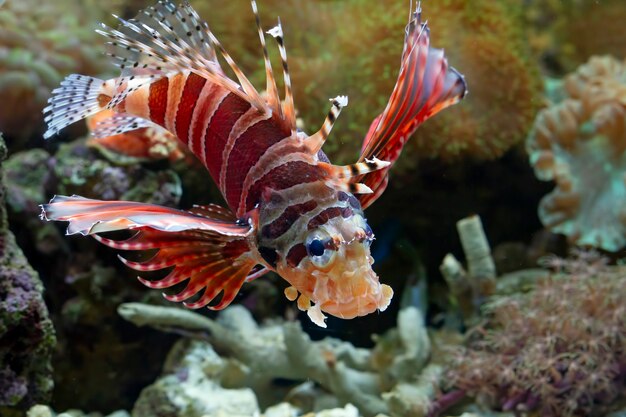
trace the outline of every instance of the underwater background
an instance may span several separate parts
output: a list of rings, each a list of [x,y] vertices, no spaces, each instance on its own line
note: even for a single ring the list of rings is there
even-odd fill
[[[164,300],[160,292],[144,288],[111,250],[86,237],[64,236],[65,225],[40,221],[40,206],[56,194],[146,202],[175,207],[224,202],[202,165],[166,141],[136,142],[123,149],[90,138],[87,123],[76,123],[46,142],[42,111],[52,91],[71,72],[107,78],[117,74],[104,52],[104,38],[94,32],[100,21],[115,25],[112,13],[129,19],[153,1],[0,0],[0,122],[3,189],[0,194],[0,416],[228,417],[519,416],[626,416],[626,271],[622,261],[626,239],[626,4],[621,0],[424,0],[421,7],[431,29],[432,45],[446,50],[448,62],[464,75],[470,92],[464,100],[424,123],[412,138],[392,171],[386,193],[365,213],[376,236],[372,249],[377,275],[397,293],[387,311],[349,320],[329,318],[326,330],[314,325],[282,294],[287,284],[275,274],[246,284],[231,306],[219,313],[204,309],[192,311]],[[280,16],[285,33],[299,126],[306,131],[316,131],[328,109],[328,98],[344,93],[351,99],[323,149],[335,164],[355,161],[372,119],[382,111],[396,80],[409,4],[402,0],[259,0],[261,19],[268,28]],[[263,86],[265,73],[253,16],[248,0],[196,0],[191,3],[256,86]],[[278,52],[269,46],[274,68],[280,68]]]

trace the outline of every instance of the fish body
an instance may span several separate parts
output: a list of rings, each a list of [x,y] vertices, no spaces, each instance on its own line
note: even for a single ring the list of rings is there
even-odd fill
[[[139,118],[122,116],[112,110],[103,110],[87,119],[87,126],[93,137],[87,141],[87,145],[97,149],[109,159],[119,164],[129,164],[167,159],[173,162],[182,159],[185,155],[174,135],[164,128]],[[127,132],[115,133],[120,124],[126,125],[134,121],[137,123],[138,128]]]
[[[188,280],[183,292],[165,297],[173,301],[186,301],[187,307],[223,308],[234,299],[242,284],[273,270],[292,285],[284,293],[316,323],[324,326],[324,312],[343,318],[352,318],[388,308],[393,292],[389,286],[380,283],[371,266],[370,245],[374,237],[362,211],[385,190],[389,166],[397,158],[407,138],[427,117],[459,100],[465,93],[464,79],[448,65],[441,51],[429,48],[429,34],[418,4],[407,27],[400,74],[386,110],[375,119],[366,138],[360,160],[349,166],[332,165],[321,149],[348,98],[341,96],[331,99],[331,108],[320,130],[310,136],[296,129],[295,113],[281,24],[267,32],[276,39],[281,56],[285,88],[284,101],[279,98],[254,0],[252,1],[264,55],[267,80],[266,94],[260,95],[189,4],[178,6],[165,0],[141,12],[134,20],[122,21],[119,29],[104,28],[101,33],[110,39],[109,54],[122,70],[120,77],[104,81],[77,75],[69,76],[55,92],[47,109],[48,137],[73,121],[107,110],[129,120],[109,133],[118,134],[138,128],[137,118],[167,129],[204,164],[224,197],[229,209],[216,206],[195,207],[187,211],[131,202],[109,202],[59,196],[43,207],[42,218],[69,221],[68,233],[91,235],[106,245],[123,250],[160,249],[153,258],[142,262],[123,261],[127,266],[142,271],[173,268],[162,280],[150,281],[139,278],[150,288],[166,288]],[[113,241],[98,234],[121,229],[137,230],[136,234],[126,241]],[[220,52],[237,77],[237,82],[225,76],[215,55]],[[220,292],[221,301],[213,303]]]

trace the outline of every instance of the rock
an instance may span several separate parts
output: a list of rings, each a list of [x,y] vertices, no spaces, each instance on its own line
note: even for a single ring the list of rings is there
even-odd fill
[[[228,363],[217,355],[210,345],[198,341],[180,340],[172,350],[164,367],[164,375],[152,385],[143,390],[132,411],[133,417],[250,417],[257,416],[260,412],[256,397],[250,388],[234,389],[222,388],[218,382],[223,374],[227,372]]]
[[[56,341],[54,329],[48,315],[48,311],[42,297],[43,287],[38,275],[28,263],[23,253],[16,243],[13,235],[8,229],[8,223],[5,205],[5,191],[3,185],[0,192],[0,415],[5,415],[16,410],[25,410],[36,403],[48,401],[53,387],[51,357]],[[0,161],[6,156],[6,148],[0,136]]]

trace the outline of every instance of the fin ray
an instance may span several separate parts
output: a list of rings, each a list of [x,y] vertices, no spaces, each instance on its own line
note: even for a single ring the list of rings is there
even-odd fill
[[[118,249],[129,250],[157,249],[156,253],[148,260],[132,261],[119,257],[125,265],[137,271],[156,271],[175,268],[162,278],[157,280],[138,279],[149,288],[168,288],[188,280],[184,289],[177,294],[163,296],[167,299],[174,302],[184,302],[204,291],[198,300],[184,303],[188,308],[198,308],[210,304],[219,293],[223,293],[222,299],[210,308],[219,309],[226,307],[233,300],[246,279],[259,262],[253,254],[249,240],[253,229],[249,224],[210,217],[209,209],[197,209],[202,215],[149,204],[118,201],[102,201],[83,198],[58,196],[52,199],[50,203],[42,206],[42,219],[69,221],[68,234],[78,233],[91,235],[104,244]],[[124,242],[101,237],[97,233],[115,230],[137,230],[136,234]],[[224,217],[226,209],[214,210]]]
[[[142,10],[134,19],[126,20],[118,17],[121,26],[115,30],[103,24],[99,33],[109,38],[109,54],[120,68],[135,77],[143,78],[146,83],[170,72],[191,71],[218,84],[249,102],[262,112],[268,111],[267,105],[215,36],[211,32],[207,23],[201,20],[188,4],[178,7],[168,0],[162,0],[155,6]],[[236,83],[224,74],[215,56],[215,48],[217,48],[234,71],[240,84]],[[193,29],[187,23],[188,18],[197,24]],[[149,76],[144,75],[146,71],[151,72]]]
[[[406,141],[424,121],[443,109],[456,103],[464,97],[467,91],[464,77],[453,68],[449,66],[442,50],[430,47],[430,35],[427,23],[421,21],[421,8],[418,2],[405,31],[405,39],[401,65],[397,81],[385,109],[372,123],[365,138],[359,162],[375,157],[394,163],[399,156]],[[368,185],[373,190],[372,194],[359,197],[363,208],[367,207],[380,196],[386,187],[389,167],[354,179]]]
[[[105,82],[99,79],[91,77],[75,74],[66,77],[61,83],[60,87],[52,91],[52,94],[48,101],[49,105],[43,109],[44,119],[47,125],[47,129],[43,136],[46,140],[57,133],[62,129],[75,122],[97,113],[103,109],[101,98],[103,97],[104,86]]]
[[[285,96],[283,108],[283,113],[284,117],[292,131],[292,136],[295,136],[297,128],[296,123],[295,110],[293,94],[290,75],[288,67],[287,54],[284,42],[284,36],[280,19],[278,19],[278,25],[266,32],[276,39],[279,49],[283,70],[283,74],[285,90]]]

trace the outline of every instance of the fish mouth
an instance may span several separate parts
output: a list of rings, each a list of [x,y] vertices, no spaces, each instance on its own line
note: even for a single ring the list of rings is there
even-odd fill
[[[385,284],[380,283],[377,276],[369,267],[369,271],[344,272],[333,291],[328,292],[329,297],[324,300],[318,299],[317,301],[323,311],[336,317],[344,319],[349,319],[369,314],[377,310],[382,312],[388,307],[393,296],[393,291],[391,287]]]

